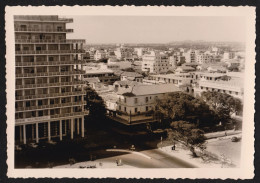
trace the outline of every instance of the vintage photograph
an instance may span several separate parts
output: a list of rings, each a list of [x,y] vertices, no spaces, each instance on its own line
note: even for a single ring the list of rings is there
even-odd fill
[[[27,13],[10,11],[12,20],[9,24],[9,35],[14,37],[7,43],[7,49],[12,58],[6,62],[12,62],[12,74],[13,90],[10,95],[13,99],[11,106],[14,112],[7,115],[13,122],[7,124],[12,131],[13,170],[62,170],[66,169],[103,172],[107,169],[151,170],[164,169],[174,170],[179,169],[195,170],[200,169],[223,169],[219,171],[238,170],[244,168],[245,134],[253,138],[254,131],[249,131],[254,122],[246,119],[253,120],[254,110],[247,119],[246,105],[252,105],[248,110],[254,109],[254,103],[244,104],[254,101],[253,91],[245,83],[254,83],[254,78],[245,74],[248,72],[254,75],[254,70],[246,71],[255,64],[254,49],[249,48],[248,37],[249,30],[247,17],[224,14],[204,16],[195,14],[163,15],[129,14],[109,15],[84,13],[78,14],[71,11],[50,11]],[[249,51],[254,56],[249,57]]]

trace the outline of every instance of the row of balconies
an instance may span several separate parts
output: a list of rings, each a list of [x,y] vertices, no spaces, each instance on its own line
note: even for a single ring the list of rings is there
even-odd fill
[[[58,92],[59,93],[45,94],[30,95],[22,96],[16,96],[16,101],[23,100],[30,100],[39,99],[54,98],[58,97],[71,96],[77,96],[84,95],[87,93],[84,91],[76,91],[72,92],[66,92],[62,93]]]
[[[50,83],[34,84],[26,84],[20,85],[16,84],[16,89],[30,88],[34,88],[38,87],[36,88],[45,87],[49,87],[53,86],[56,87],[63,86],[67,86],[71,85],[73,86],[78,85],[82,85],[86,83],[83,81],[74,81],[72,82],[68,82],[54,83]]]
[[[31,44],[40,43],[51,43],[58,44],[62,43],[65,44],[80,43],[85,43],[85,40],[83,39],[65,39],[59,40],[55,39],[57,40],[53,39],[15,39],[15,43],[17,44],[22,43],[33,43]]]
[[[70,117],[77,116],[88,115],[89,113],[89,111],[84,111],[82,112],[74,112],[62,114],[48,115],[49,117],[50,115],[50,119],[59,118]],[[24,121],[24,119],[16,119],[15,121],[16,125],[18,123],[23,123]]]
[[[52,76],[57,76],[72,75],[80,75],[86,73],[82,71],[67,71],[65,72],[50,72],[46,73],[48,72],[36,73],[28,73],[20,74],[16,74],[16,78],[25,77],[25,78],[28,77],[47,76],[45,77]]]
[[[69,107],[75,106],[79,106],[86,105],[86,101],[81,101],[79,102],[71,102],[67,103],[53,104],[46,105],[36,106],[24,107],[20,107],[16,108],[16,112],[30,111],[34,110],[33,111],[37,110],[46,109],[51,109],[65,107],[71,106]]]
[[[81,64],[85,62],[85,61],[78,60],[75,60],[71,61],[51,61],[47,62],[49,61],[45,61],[29,62],[16,62],[15,65],[18,66],[41,66],[56,65],[70,65]]]
[[[38,28],[15,28],[15,32],[38,32],[47,33],[45,32],[50,33],[56,33],[54,32],[63,33],[61,32],[68,33],[73,33],[73,29],[54,29]]]
[[[55,15],[56,16],[42,16],[38,15],[40,16],[33,15],[29,16],[31,15],[15,15],[14,17],[14,21],[31,21],[48,22],[63,22],[72,23],[73,21],[73,19],[71,18],[59,18],[59,17]]]
[[[80,49],[78,50],[40,50],[34,51],[36,50],[20,51],[15,51],[15,54],[18,55],[29,55],[33,54],[31,55],[38,54],[67,54],[72,53],[70,54],[75,53],[85,53],[85,51]]]

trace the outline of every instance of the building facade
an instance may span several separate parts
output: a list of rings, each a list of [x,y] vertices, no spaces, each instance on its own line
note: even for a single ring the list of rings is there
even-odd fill
[[[63,137],[70,135],[72,140],[75,134],[80,135],[84,138],[84,116],[88,114],[85,108],[86,103],[84,100],[85,93],[83,89],[84,82],[81,79],[82,71],[78,69],[78,65],[82,64],[83,60],[79,59],[80,54],[84,52],[82,48],[85,40],[70,40],[66,39],[66,34],[74,31],[71,29],[66,29],[66,24],[73,22],[73,19],[61,18],[57,16],[14,16],[15,44],[16,85],[15,98],[15,139],[17,143],[27,143],[32,141],[38,143],[40,139],[48,139],[48,141],[56,137],[62,140]]]
[[[166,73],[169,69],[170,66],[168,57],[165,55],[160,54],[160,53],[155,51],[151,51],[143,56],[142,61],[142,71],[152,73]]]

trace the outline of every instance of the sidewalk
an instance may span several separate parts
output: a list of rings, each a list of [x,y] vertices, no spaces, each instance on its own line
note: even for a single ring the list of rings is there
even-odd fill
[[[222,166],[221,155],[224,154],[228,161],[233,163],[232,164],[234,165],[226,165],[227,168],[227,166],[238,167],[240,164],[240,157],[241,143],[239,142],[231,142],[231,138],[234,136],[241,138],[241,131],[229,131],[227,136],[223,136],[223,132],[218,132],[208,135],[215,136],[220,136],[217,138],[212,138],[208,140],[207,140],[206,144],[207,148],[205,151],[208,154],[213,156],[212,158],[210,157],[204,160],[200,157],[194,158],[188,148],[181,144],[177,143],[176,144],[176,150],[172,150],[172,145],[168,145],[163,147],[159,147],[158,149],[170,155],[187,161],[196,166],[200,168],[221,168]]]
[[[68,164],[54,167],[55,168],[100,168],[98,169],[103,168],[133,168],[135,167],[125,164],[123,164],[119,166],[117,166],[116,162],[116,158],[111,157],[111,158],[98,159],[98,160],[93,161],[89,161],[76,163],[72,165]]]

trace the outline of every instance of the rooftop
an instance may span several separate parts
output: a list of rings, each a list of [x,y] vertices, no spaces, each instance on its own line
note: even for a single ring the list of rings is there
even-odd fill
[[[121,73],[121,76],[134,77],[142,77],[144,76],[140,74],[135,72],[125,72]]]
[[[162,84],[158,85],[138,85],[131,88],[129,88],[125,90],[118,92],[119,95],[132,96],[152,95],[159,94],[175,92],[181,91],[180,89],[173,84]]]

